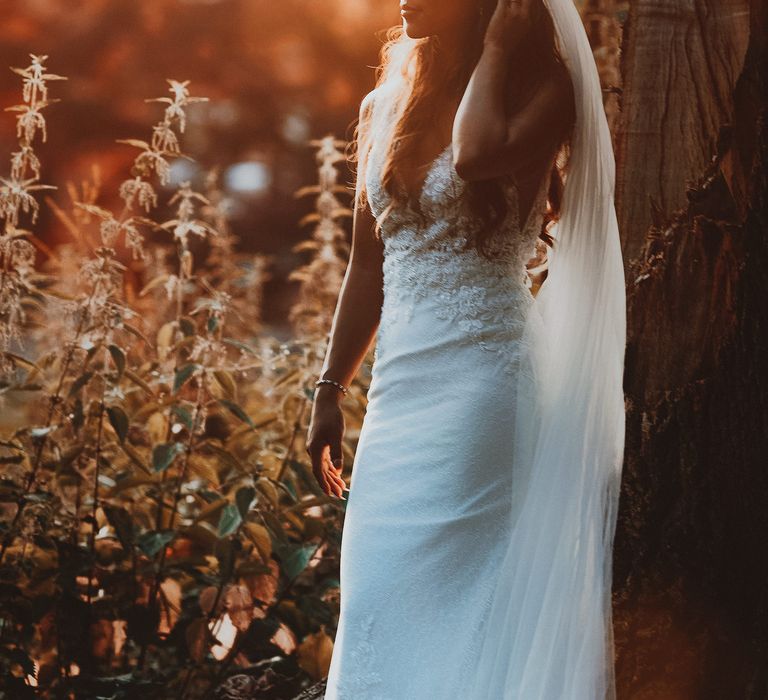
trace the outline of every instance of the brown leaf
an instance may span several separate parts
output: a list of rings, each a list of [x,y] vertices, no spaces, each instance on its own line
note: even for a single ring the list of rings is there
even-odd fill
[[[200,592],[199,599],[199,603],[202,611],[208,615],[210,615],[219,590],[217,586],[208,586]],[[226,591],[226,586],[216,605],[216,609],[214,614],[217,618],[221,613],[224,607]]]
[[[230,586],[227,591],[226,596],[226,607],[231,620],[237,629],[243,632],[247,630],[254,616],[254,603],[249,589],[243,585]]]
[[[315,679],[318,680],[327,676],[333,648],[333,640],[326,633],[323,629],[315,633],[306,636],[299,646],[297,653],[299,666],[303,669]]]
[[[208,627],[208,620],[205,618],[199,618],[190,623],[186,631],[186,639],[190,655],[194,661],[201,663],[205,658],[214,640]]]

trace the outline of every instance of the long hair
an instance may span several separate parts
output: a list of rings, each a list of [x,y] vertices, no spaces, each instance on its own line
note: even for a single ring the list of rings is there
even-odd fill
[[[376,72],[377,110],[396,115],[385,150],[386,155],[381,176],[382,185],[391,198],[391,205],[376,224],[375,235],[379,238],[382,223],[393,207],[404,203],[401,173],[405,163],[413,163],[419,138],[433,126],[435,109],[456,109],[482,52],[484,35],[497,0],[479,0],[476,22],[467,31],[465,45],[450,66],[440,49],[438,34],[416,39],[409,38],[400,24],[388,28]],[[515,74],[515,92],[512,109],[521,109],[532,96],[538,84],[555,63],[562,63],[551,18],[543,3],[534,3],[533,29],[526,38],[525,46],[529,59],[525,70]],[[506,195],[499,178],[466,182],[465,191],[469,206],[483,224],[468,233],[468,245],[474,245],[480,253],[490,257],[489,243],[497,227],[505,220],[508,206]],[[568,138],[560,143],[552,164],[546,208],[539,237],[545,244],[552,246],[554,242],[549,230],[559,217],[562,190],[567,166]],[[355,128],[355,136],[348,148],[348,160],[357,162],[358,207],[366,202],[365,171],[371,146],[373,110],[363,113]],[[420,202],[411,202],[413,210],[420,214]],[[383,96],[388,104],[377,104]]]

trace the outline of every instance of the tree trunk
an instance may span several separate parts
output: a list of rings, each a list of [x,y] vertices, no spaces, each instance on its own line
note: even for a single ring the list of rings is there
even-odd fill
[[[630,2],[621,59],[623,79],[622,124],[617,141],[617,212],[625,256],[628,261],[638,256],[646,232],[651,224],[667,220],[671,214],[685,204],[686,184],[699,176],[711,159],[717,130],[733,116],[733,87],[741,71],[748,38],[749,0],[634,0]]]
[[[623,113],[617,198],[628,265],[628,338],[625,386],[628,401],[626,461],[616,542],[614,611],[619,698],[707,699],[768,697],[768,550],[764,544],[768,528],[768,381],[764,367],[768,337],[768,204],[765,0],[754,0],[747,16],[742,2],[676,2],[635,0],[625,32]],[[651,223],[648,196],[658,205]]]

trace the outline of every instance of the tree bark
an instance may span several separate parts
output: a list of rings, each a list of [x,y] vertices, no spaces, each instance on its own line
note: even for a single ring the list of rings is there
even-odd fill
[[[734,85],[741,71],[748,38],[748,0],[632,0],[630,4],[622,50],[623,97],[621,126],[617,141],[617,212],[623,247],[628,261],[638,257],[648,226],[667,220],[671,214],[685,204],[686,183],[696,179],[710,161],[714,148],[713,141],[721,125],[732,119]]]
[[[628,265],[628,339],[625,384],[627,399],[627,444],[614,573],[618,692],[620,698],[708,699],[768,697],[768,550],[764,544],[768,529],[768,380],[764,366],[768,339],[768,144],[766,88],[766,1],[752,1],[746,50],[739,2],[679,2],[662,13],[662,0],[635,0],[625,32],[624,81],[619,200]],[[659,205],[652,223],[648,214],[648,195]]]

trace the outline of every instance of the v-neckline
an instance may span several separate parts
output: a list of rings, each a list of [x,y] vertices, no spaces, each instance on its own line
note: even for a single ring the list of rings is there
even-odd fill
[[[438,163],[452,147],[452,140],[450,140],[447,145],[443,148],[437,156],[436,155],[427,166],[426,172],[420,184],[420,186],[417,192],[417,197],[416,201],[420,207],[425,194],[426,194],[425,189],[429,179]],[[410,195],[410,191],[405,193]]]
[[[519,189],[513,179],[512,186],[516,191],[516,204],[518,224],[521,231],[525,231],[531,223],[540,202],[542,195],[546,190],[545,184],[547,177],[543,176],[536,196],[535,196],[527,215],[525,222],[520,222],[519,195]],[[426,194],[426,187],[438,164],[452,147],[454,141],[450,140],[447,144],[432,160],[429,164],[420,185],[417,202],[420,207],[423,205],[423,200]],[[411,208],[409,203],[406,203],[406,207]]]

